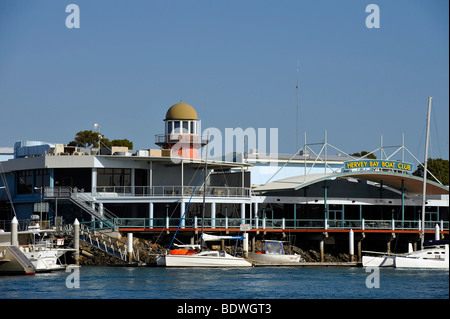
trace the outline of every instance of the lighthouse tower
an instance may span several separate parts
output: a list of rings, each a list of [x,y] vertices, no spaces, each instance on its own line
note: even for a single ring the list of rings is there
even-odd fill
[[[200,130],[200,123],[196,111],[192,106],[182,102],[175,104],[170,107],[166,114],[165,120],[165,134],[156,136],[156,144],[165,149],[171,149],[173,155],[177,155],[184,158],[199,159],[199,149],[206,144],[202,142],[201,136],[199,136]]]

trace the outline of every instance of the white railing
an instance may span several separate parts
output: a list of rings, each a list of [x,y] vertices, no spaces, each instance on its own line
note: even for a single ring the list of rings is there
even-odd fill
[[[98,186],[93,188],[93,196],[104,197],[153,197],[157,196],[170,197],[192,196],[199,197],[203,196],[203,188],[197,188],[196,190],[194,186]],[[211,186],[206,188],[206,197],[250,197],[250,188],[234,187],[221,187]]]

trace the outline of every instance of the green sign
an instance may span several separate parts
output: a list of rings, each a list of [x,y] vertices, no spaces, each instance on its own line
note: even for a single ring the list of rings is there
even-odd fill
[[[344,163],[344,170],[353,170],[378,169],[397,170],[409,172],[412,172],[413,164],[409,163],[401,162],[397,161],[377,160],[357,160],[353,161],[348,161]]]

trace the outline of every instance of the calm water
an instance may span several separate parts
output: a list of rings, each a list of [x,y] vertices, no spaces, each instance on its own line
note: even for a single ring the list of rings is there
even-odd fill
[[[154,299],[307,299],[426,299],[449,299],[449,272],[437,270],[430,271],[416,270],[380,269],[379,276],[379,288],[367,288],[366,281],[371,285],[377,285],[375,273],[366,272],[365,268],[330,267],[298,268],[252,268],[230,269],[190,269],[93,267],[80,267],[78,273],[62,271],[31,276],[0,276],[0,299],[32,298],[37,299],[76,299],[80,298],[95,299],[133,299],[137,298]],[[75,287],[79,282],[79,288]]]

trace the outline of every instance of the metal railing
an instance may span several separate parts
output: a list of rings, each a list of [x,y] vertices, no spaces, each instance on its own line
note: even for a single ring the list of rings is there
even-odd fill
[[[201,197],[203,196],[203,188],[199,188],[195,189],[195,186],[98,186],[93,188],[93,196],[104,197],[155,197],[157,196],[172,197],[190,196]],[[250,197],[251,193],[251,188],[235,187],[210,186],[206,188],[206,197]]]
[[[225,218],[205,218],[203,226],[206,229],[222,229],[239,228],[241,224],[250,224],[252,229],[276,229],[287,230],[316,229],[335,230],[340,229],[345,230],[384,230],[389,231],[404,230],[421,231],[421,222],[408,220],[344,220],[310,219],[287,219],[283,218],[279,219],[265,218]],[[147,229],[156,228],[160,229],[175,228],[180,224],[180,218],[173,218],[167,217],[165,218],[118,218],[114,219],[114,225],[118,228],[138,228]],[[441,231],[449,231],[449,221],[425,221],[425,230],[430,231],[434,231],[437,224]],[[181,223],[181,228],[190,228],[197,229],[202,227],[202,223],[201,218],[194,217],[190,217],[184,219]]]

